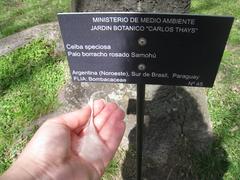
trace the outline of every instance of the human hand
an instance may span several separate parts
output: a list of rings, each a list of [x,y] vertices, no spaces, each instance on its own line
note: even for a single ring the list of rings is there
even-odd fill
[[[100,139],[100,144],[93,141],[83,144],[81,140],[85,135],[86,126],[91,114],[91,108],[87,106],[80,110],[57,117],[49,120],[44,123],[35,134],[19,157],[9,170],[1,177],[4,179],[28,179],[79,179],[83,180],[88,179],[99,179],[103,174],[104,170],[109,162],[113,157],[120,143],[125,129],[124,117],[124,113],[115,103],[106,103],[102,100],[98,100],[94,102],[94,122],[97,132],[94,136],[99,136],[95,138]],[[96,154],[93,153],[91,158],[90,158],[79,150],[79,147],[84,148],[92,147],[91,152],[96,152]],[[100,148],[103,150],[97,152]],[[96,163],[96,157],[98,162],[102,163]]]

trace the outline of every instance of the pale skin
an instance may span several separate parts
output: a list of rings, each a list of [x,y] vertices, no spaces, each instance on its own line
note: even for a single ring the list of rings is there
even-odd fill
[[[76,179],[87,180],[94,180],[100,179],[104,172],[104,170],[116,152],[124,133],[125,128],[125,124],[123,120],[125,115],[124,111],[119,106],[114,103],[107,103],[103,100],[98,100],[94,102],[94,123],[97,131],[97,135],[101,139],[103,148],[105,151],[101,152],[100,159],[103,162],[98,164],[80,154],[76,148],[79,142],[78,140],[84,136],[84,130],[91,114],[91,109],[89,105],[77,111],[62,115],[46,121],[38,130],[18,158],[12,165],[0,178],[10,180],[14,179],[23,180],[43,179],[72,180]],[[90,144],[86,144],[87,147]]]

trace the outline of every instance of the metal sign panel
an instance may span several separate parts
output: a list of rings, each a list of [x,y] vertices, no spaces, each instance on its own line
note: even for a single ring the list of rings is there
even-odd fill
[[[168,14],[132,13],[59,13],[58,18],[73,81],[90,82],[131,83],[159,84],[166,85],[196,86],[203,87],[212,87],[214,82],[223,53],[233,21],[233,17],[206,16],[192,15]]]

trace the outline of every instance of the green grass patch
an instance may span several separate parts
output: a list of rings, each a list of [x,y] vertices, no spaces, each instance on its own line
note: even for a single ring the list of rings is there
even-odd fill
[[[70,1],[68,0],[43,0],[39,1],[33,0],[1,0],[0,3],[0,38],[2,38],[9,35],[27,28],[35,25],[48,22],[53,21],[57,19],[56,16],[58,12],[60,12],[69,11],[70,7]]]
[[[224,178],[227,179],[235,179],[236,177],[240,177],[240,148],[239,150],[240,134],[240,82],[239,78],[240,74],[239,68],[240,64],[238,53],[236,51],[232,51],[226,50],[222,64],[220,68],[220,73],[224,74],[222,78],[216,85],[214,88],[208,91],[208,101],[210,113],[213,122],[214,132],[216,136],[222,140],[222,146],[226,152],[229,163],[229,168],[225,171]],[[216,155],[219,152],[215,152]]]
[[[103,175],[102,180],[107,180],[114,179],[115,175],[116,177],[118,173],[121,168],[120,166],[121,166],[119,162],[119,158],[117,157],[115,157],[109,164],[104,173],[104,177]]]
[[[43,40],[37,40],[27,45],[23,48],[18,49],[13,53],[6,55],[0,57],[0,93],[4,91],[4,89],[8,88],[12,83],[15,83],[16,79],[17,79],[22,76],[26,76],[31,75],[32,72],[36,69],[42,66],[48,62],[52,60],[51,57],[51,52],[52,54],[54,48],[53,44],[49,44],[47,43]]]
[[[214,15],[230,15],[235,17],[235,21],[229,38],[228,47],[223,56],[223,59],[220,66],[218,79],[213,88],[208,90],[208,104],[213,126],[214,134],[216,139],[209,153],[200,155],[194,159],[195,163],[195,169],[198,175],[199,179],[239,179],[240,175],[240,147],[239,149],[240,141],[240,10],[239,12],[240,4],[240,0],[234,0],[223,1],[219,0],[193,0],[191,11],[192,13]]]
[[[125,150],[119,148],[114,157],[110,162],[104,173],[103,178],[102,176],[102,180],[105,180],[116,179],[117,176],[118,178],[121,172],[121,168],[123,161],[123,160],[125,156]]]
[[[42,40],[38,40],[5,56],[0,57],[1,62],[4,66],[0,66],[0,80],[6,79],[9,81],[2,81],[6,83],[0,84],[5,87],[0,96],[0,169],[0,173],[7,169],[17,155],[25,145],[34,131],[33,121],[42,115],[52,111],[58,105],[57,96],[59,90],[64,83],[64,71],[65,63],[62,57],[56,57],[52,56],[53,52],[54,44]],[[15,72],[18,72],[16,76]]]
[[[235,45],[240,43],[240,1],[238,0],[229,0],[225,1],[221,0],[193,0],[191,6],[191,13],[195,14],[214,15],[234,16],[235,18],[234,24],[233,26],[229,40],[230,43]]]

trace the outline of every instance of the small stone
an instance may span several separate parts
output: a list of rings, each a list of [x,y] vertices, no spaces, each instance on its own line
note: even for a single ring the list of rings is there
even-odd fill
[[[229,131],[233,133],[239,130],[240,128],[239,126],[236,126],[234,127]]]

